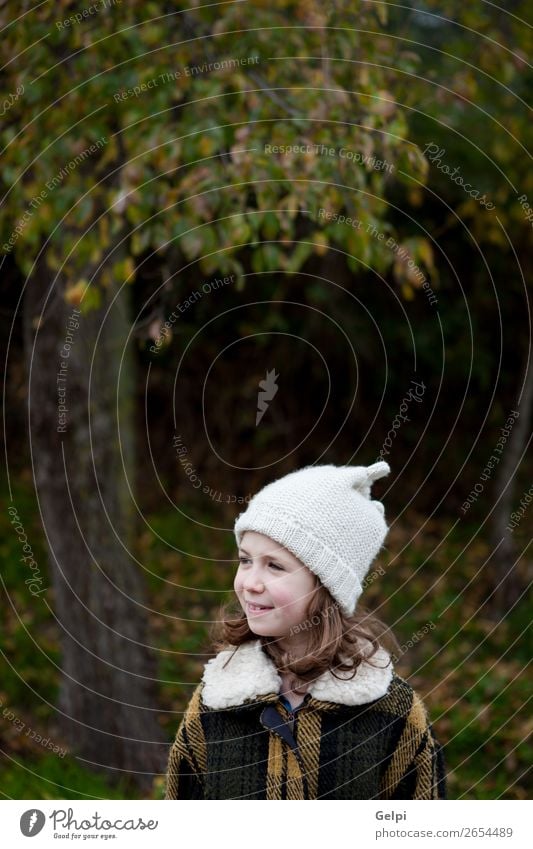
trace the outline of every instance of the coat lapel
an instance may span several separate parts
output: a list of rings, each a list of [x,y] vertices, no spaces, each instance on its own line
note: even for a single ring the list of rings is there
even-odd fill
[[[282,685],[281,678],[273,662],[262,649],[261,640],[254,640],[242,645],[237,649],[222,650],[206,664],[203,676],[202,701],[208,708],[221,709],[241,705],[248,701],[279,693]],[[328,670],[309,685],[308,692],[317,700],[347,705],[361,705],[381,697],[387,692],[393,676],[392,662],[389,653],[381,647],[371,659],[371,664],[363,662],[352,679],[348,677],[351,673],[335,671],[335,676]]]

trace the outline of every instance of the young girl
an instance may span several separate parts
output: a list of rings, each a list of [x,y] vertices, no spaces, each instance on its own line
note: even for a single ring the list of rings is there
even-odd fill
[[[216,656],[208,661],[179,726],[168,760],[166,799],[439,799],[447,797],[443,751],[436,739],[423,702],[407,682],[394,673],[391,656],[379,638],[381,623],[356,609],[363,581],[388,532],[382,504],[370,498],[371,483],[390,472],[388,464],[380,461],[369,467],[323,465],[303,468],[265,486],[238,517],[234,529],[239,551],[239,566],[233,583],[240,613],[232,616],[225,607],[213,633]]]

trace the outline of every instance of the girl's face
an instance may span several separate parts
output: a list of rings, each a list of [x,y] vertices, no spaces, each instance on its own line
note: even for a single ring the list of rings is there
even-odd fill
[[[318,583],[314,574],[297,558],[286,549],[265,535],[252,531],[246,531],[242,538],[239,550],[239,565],[234,581],[234,590],[247,617],[250,628],[256,635],[282,638],[277,642],[286,649],[293,648],[299,637],[291,630],[305,621],[308,607]]]

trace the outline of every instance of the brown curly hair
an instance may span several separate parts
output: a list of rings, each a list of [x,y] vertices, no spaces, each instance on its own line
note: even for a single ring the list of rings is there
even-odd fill
[[[278,671],[289,676],[290,687],[294,692],[305,691],[308,684],[329,669],[335,676],[335,669],[344,672],[353,670],[352,679],[363,660],[368,662],[382,646],[392,654],[399,650],[399,645],[389,628],[365,608],[359,605],[352,615],[345,615],[326,587],[316,577],[316,589],[312,594],[307,611],[307,619],[293,628],[293,632],[304,633],[307,638],[298,657],[294,657],[280,646],[276,637],[257,636],[249,627],[248,621],[236,597],[220,606],[217,619],[211,626],[209,635],[215,654],[224,649],[235,648],[249,641],[260,639],[263,650],[274,662]]]

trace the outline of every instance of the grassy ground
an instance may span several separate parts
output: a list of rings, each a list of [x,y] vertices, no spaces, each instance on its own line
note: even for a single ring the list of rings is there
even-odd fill
[[[395,669],[415,687],[426,702],[437,738],[445,745],[450,799],[531,798],[526,771],[533,760],[527,669],[531,654],[530,615],[525,601],[500,623],[489,619],[482,604],[485,596],[484,563],[488,553],[486,544],[475,537],[475,527],[460,524],[447,535],[455,520],[434,522],[415,535],[424,518],[413,514],[402,518],[402,529],[392,529],[381,561],[387,570],[365,590],[366,606],[390,626],[403,650]],[[0,689],[0,728],[3,798],[35,799],[134,798],[136,793],[123,784],[111,785],[99,775],[85,768],[56,736],[46,744],[54,718],[54,705],[58,689],[60,659],[56,627],[42,604],[28,604],[28,592],[21,578],[20,546],[10,525],[5,498],[0,523],[4,615],[1,622]],[[206,624],[232,584],[234,563],[199,558],[234,558],[231,535],[205,529],[173,513],[149,518],[154,533],[144,532],[138,542],[139,553],[152,575],[147,576],[153,607],[165,614],[151,622],[160,649],[160,704],[165,711],[160,720],[170,744],[193,687],[201,677],[206,647]],[[17,485],[15,501],[40,565],[47,562],[30,483]],[[155,779],[151,798],[163,798],[164,778]],[[206,517],[207,524],[221,525],[220,516]],[[157,535],[183,551],[172,551]]]

